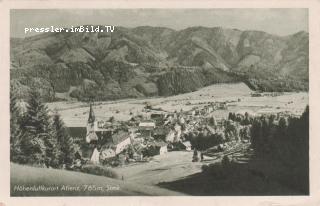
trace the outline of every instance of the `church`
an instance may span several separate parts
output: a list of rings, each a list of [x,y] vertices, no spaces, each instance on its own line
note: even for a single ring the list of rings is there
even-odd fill
[[[89,115],[87,123],[86,131],[86,135],[85,139],[87,144],[93,145],[94,149],[90,159],[92,163],[98,164],[100,162],[99,157],[100,159],[100,153],[104,150],[111,150],[110,154],[114,154],[110,156],[110,157],[118,154],[122,152],[127,146],[131,144],[131,137],[129,132],[120,130],[116,131],[113,127],[112,123],[103,121],[97,121],[94,113],[92,104],[90,104],[90,108]]]

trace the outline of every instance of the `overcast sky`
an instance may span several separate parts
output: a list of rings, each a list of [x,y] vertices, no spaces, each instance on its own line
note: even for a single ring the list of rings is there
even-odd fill
[[[47,27],[51,26],[62,27],[67,27],[92,24],[95,25],[109,25],[129,27],[144,26],[159,26],[172,28],[178,30],[193,26],[218,27],[236,28],[242,30],[259,30],[278,35],[285,35],[292,34],[301,30],[308,31],[308,9],[106,9],[96,10],[92,9],[84,10],[77,9],[41,10],[11,10],[11,37],[25,37],[24,30],[25,27]]]

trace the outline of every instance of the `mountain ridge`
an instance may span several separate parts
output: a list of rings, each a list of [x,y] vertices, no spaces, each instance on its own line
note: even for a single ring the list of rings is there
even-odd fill
[[[281,36],[269,34],[261,31],[250,31],[217,27],[191,27],[179,30],[162,27],[140,26],[133,28],[117,27],[113,33],[47,33],[21,39],[11,38],[11,90],[24,99],[27,91],[33,88],[39,89],[47,102],[56,100],[55,93],[65,93],[69,96],[81,100],[91,99],[100,100],[107,100],[132,97],[171,95],[193,91],[210,84],[226,82],[244,82],[253,89],[265,91],[285,91],[308,90],[308,61],[309,33],[301,31],[291,35]]]

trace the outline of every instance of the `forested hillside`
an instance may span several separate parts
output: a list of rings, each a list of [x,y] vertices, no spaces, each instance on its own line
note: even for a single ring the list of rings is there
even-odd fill
[[[36,87],[46,101],[54,101],[58,98],[62,99],[75,98],[79,100],[93,99],[98,100],[107,100],[134,97],[141,97],[162,95],[164,96],[193,91],[211,84],[223,82],[244,82],[253,89],[265,91],[285,91],[308,90],[308,48],[309,40],[308,33],[302,32],[287,36],[278,36],[259,31],[241,31],[236,29],[193,27],[177,31],[168,28],[152,27],[145,27],[129,28],[117,27],[113,33],[46,33],[22,39],[11,38],[11,88],[18,98],[25,98],[28,92]]]

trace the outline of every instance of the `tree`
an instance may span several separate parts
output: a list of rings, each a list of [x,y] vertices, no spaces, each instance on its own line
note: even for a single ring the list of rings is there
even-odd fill
[[[112,123],[115,121],[115,117],[113,116],[111,116],[108,121]]]
[[[255,152],[255,155],[269,162],[274,169],[284,174],[281,182],[292,185],[298,189],[307,193],[309,189],[309,121],[309,108],[308,106],[300,118],[291,116],[287,117],[281,117],[278,122],[275,120],[275,116],[270,116],[269,118],[263,117],[255,118],[252,125],[251,130],[252,146]],[[293,178],[296,181],[292,181]]]
[[[212,116],[209,120],[210,125],[215,126],[217,126],[217,124],[216,120],[214,116]]]
[[[63,164],[67,165],[71,165],[73,161],[75,152],[75,146],[72,138],[68,133],[63,121],[58,113],[56,112],[53,118],[53,127],[54,131],[57,141],[57,147],[58,145],[60,151],[59,160],[59,165],[63,165]]]
[[[228,141],[234,140],[238,140],[239,135],[237,130],[237,126],[230,120],[227,120],[225,124],[225,136]]]
[[[21,135],[20,124],[19,126],[21,119],[19,106],[18,108],[17,104],[17,100],[16,96],[14,92],[13,91],[10,95],[10,160],[14,162],[18,161],[19,157],[21,154]]]
[[[261,154],[262,136],[262,124],[260,119],[259,118],[255,118],[252,125],[250,133],[251,133],[251,140],[252,146],[254,150],[256,155],[260,155]]]
[[[229,120],[235,121],[236,116],[235,113],[229,112],[228,119]]]
[[[245,112],[245,116],[242,122],[242,125],[247,125],[251,124],[251,122],[250,117],[248,112]]]
[[[31,90],[29,98],[27,102],[27,111],[25,114],[21,123],[21,130],[22,134],[21,145],[21,150],[23,158],[19,161],[22,163],[33,164],[41,164],[45,163],[47,167],[58,167],[58,161],[59,151],[56,146],[57,142],[54,136],[49,116],[48,115],[47,107],[42,103],[40,93],[35,89]]]
[[[249,126],[244,126],[241,130],[240,128],[239,136],[240,134],[241,139],[249,140],[250,136],[250,133]]]

